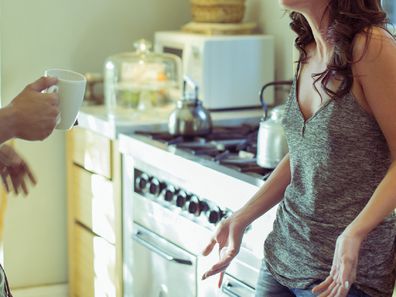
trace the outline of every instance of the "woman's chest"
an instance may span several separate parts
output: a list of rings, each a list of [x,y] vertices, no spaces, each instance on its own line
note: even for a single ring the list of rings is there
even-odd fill
[[[301,71],[297,84],[296,91],[296,97],[298,106],[302,114],[304,119],[307,120],[313,116],[320,108],[323,103],[329,99],[329,97],[324,90],[320,81],[317,81],[314,76],[315,74],[311,68],[306,68]]]
[[[318,63],[310,62],[301,67],[296,84],[296,100],[300,111],[303,117],[306,121],[315,115],[327,101],[332,100],[332,97],[337,97],[337,93],[343,81],[337,77],[321,75],[323,73],[327,66]],[[369,114],[372,114],[371,109],[364,95],[363,89],[358,80],[358,76],[354,76],[349,94],[353,94],[353,98],[360,107]]]

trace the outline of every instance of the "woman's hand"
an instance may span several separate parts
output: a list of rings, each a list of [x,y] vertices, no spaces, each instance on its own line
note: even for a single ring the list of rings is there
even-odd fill
[[[218,244],[219,257],[219,261],[211,267],[208,271],[203,274],[202,279],[203,280],[220,272],[219,287],[221,287],[222,280],[224,271],[229,265],[234,258],[238,254],[241,245],[242,239],[246,226],[240,222],[237,217],[233,215],[221,222],[216,231],[215,234],[203,252],[203,255],[206,256],[210,254],[216,244]]]
[[[339,236],[336,242],[335,254],[334,255],[332,267],[330,274],[323,282],[313,288],[312,292],[316,294],[320,297],[346,297],[351,286],[355,282],[359,253],[362,239],[357,236],[351,235],[346,231]]]
[[[28,189],[26,181],[28,179],[34,184],[36,184],[36,180],[30,169],[27,164],[10,145],[2,145],[0,148],[0,174],[4,185],[7,192],[11,192],[10,181],[13,188],[14,193],[18,194],[21,188],[25,195],[29,194],[28,193]]]

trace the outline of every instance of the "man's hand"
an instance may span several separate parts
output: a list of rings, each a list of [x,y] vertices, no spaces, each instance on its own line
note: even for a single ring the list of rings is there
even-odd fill
[[[30,169],[27,164],[10,145],[2,145],[0,148],[0,174],[4,185],[7,192],[13,191],[15,194],[19,194],[21,189],[26,196],[28,193],[28,189],[27,180],[30,180],[31,183],[36,184],[36,180]]]
[[[59,112],[59,99],[57,93],[43,93],[44,90],[57,83],[57,79],[49,77],[41,77],[40,79],[26,86],[24,90],[16,97],[12,101],[6,108],[11,111],[11,115],[13,135],[15,137],[27,140],[43,140],[51,134],[56,125]]]

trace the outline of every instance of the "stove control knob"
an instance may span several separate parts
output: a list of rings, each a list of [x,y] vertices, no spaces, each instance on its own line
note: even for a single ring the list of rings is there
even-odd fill
[[[195,215],[195,216],[199,216],[201,212],[200,205],[200,201],[197,196],[193,195],[192,195],[188,201],[186,205],[187,207],[188,212]]]
[[[176,191],[175,187],[171,185],[169,185],[164,189],[163,194],[163,196],[164,200],[168,202],[172,202],[174,198]]]
[[[147,185],[149,181],[149,178],[147,174],[143,173],[142,174],[136,177],[135,182],[135,189],[140,192],[144,192],[146,189]]]
[[[202,213],[206,213],[209,209],[209,206],[207,202],[201,200],[199,203],[200,209],[200,210]]]
[[[182,190],[180,190],[176,196],[176,206],[180,208],[182,208],[186,205],[187,199],[187,194]]]
[[[158,179],[154,177],[152,177],[149,183],[149,193],[154,196],[158,196],[160,193],[161,189],[161,185]]]
[[[213,224],[217,224],[222,218],[223,217],[223,213],[219,207],[211,207],[207,212],[206,214],[208,219],[209,223]]]

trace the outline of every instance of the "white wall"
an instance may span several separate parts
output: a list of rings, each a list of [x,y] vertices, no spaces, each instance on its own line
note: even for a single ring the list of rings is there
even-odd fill
[[[151,39],[154,30],[177,29],[189,19],[189,4],[187,0],[37,0],[0,0],[1,55],[1,94],[3,102],[8,102],[29,82],[40,76],[46,67],[63,67],[82,72],[93,71],[101,71],[104,59],[111,54],[131,49],[134,40],[143,37]],[[39,183],[32,191],[28,198],[10,199],[6,222],[4,253],[6,267],[12,287],[24,287],[67,282],[66,200],[64,146],[64,133],[57,131],[47,141],[32,143],[18,141],[17,148],[26,158],[37,176]]]
[[[288,14],[280,6],[278,0],[247,0],[247,9],[245,19],[247,20],[256,22],[263,33],[273,35],[275,36],[275,44],[276,48],[275,52],[276,56],[275,71],[275,76],[277,80],[291,79],[293,76],[293,62],[294,34],[289,27],[290,20]]]

